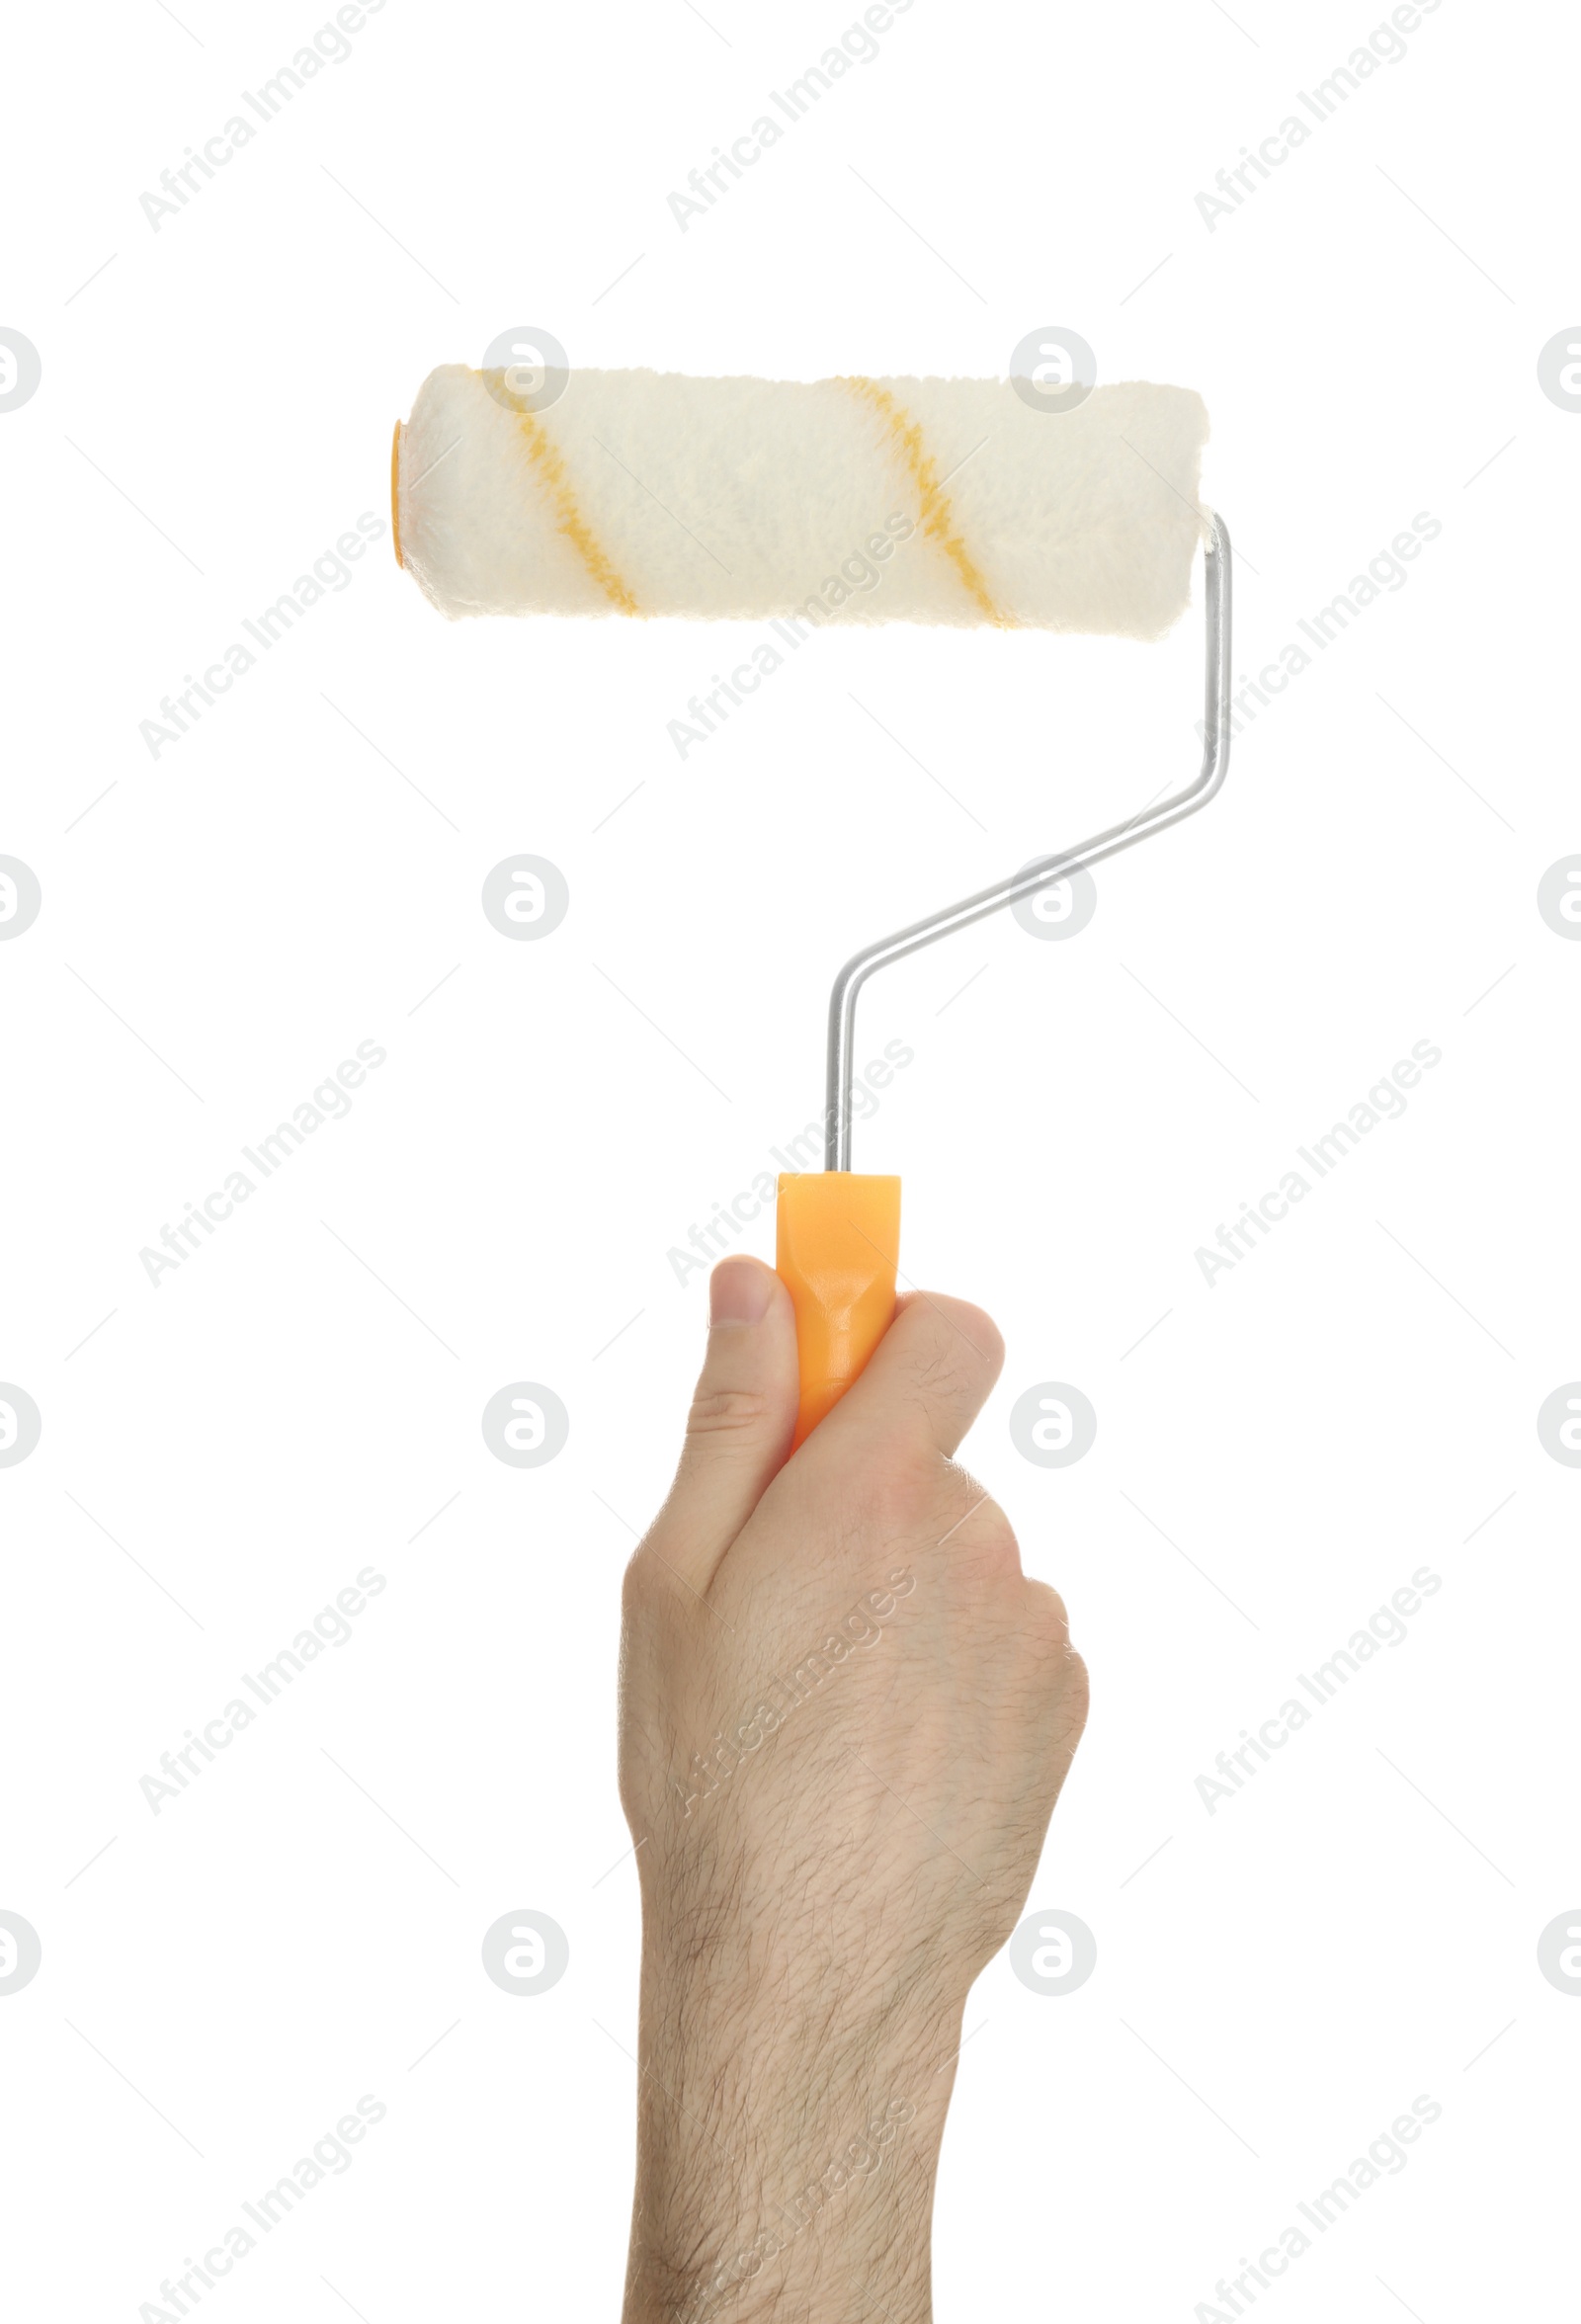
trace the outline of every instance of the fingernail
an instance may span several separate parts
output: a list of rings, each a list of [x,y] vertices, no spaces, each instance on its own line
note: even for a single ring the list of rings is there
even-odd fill
[[[772,1290],[772,1278],[768,1270],[750,1261],[728,1259],[715,1268],[709,1280],[710,1324],[730,1323],[751,1324],[761,1321],[766,1313]]]

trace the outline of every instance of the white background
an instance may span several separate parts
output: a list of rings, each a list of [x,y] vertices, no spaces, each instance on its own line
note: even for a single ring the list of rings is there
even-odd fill
[[[0,1903],[40,1931],[42,1968],[1,2004],[12,2315],[127,2321],[367,2092],[387,2117],[205,2304],[234,2320],[617,2314],[632,2153],[636,1887],[612,1777],[619,1573],[665,1483],[700,1348],[705,1291],[666,1257],[819,1109],[827,983],[855,945],[1119,816],[1197,765],[1202,607],[1158,648],[903,628],[822,636],[683,765],[665,724],[759,635],[662,622],[445,624],[377,546],[157,763],[137,728],[367,510],[386,520],[388,432],[427,373],[522,323],[554,331],[577,363],[771,374],[997,373],[1035,327],[1081,331],[1104,376],[1196,384],[1213,417],[1204,486],[1237,542],[1237,671],[1260,669],[1420,511],[1442,536],[1240,738],[1223,796],[1196,822],[1100,872],[1097,917],[1069,944],[993,923],[887,973],[864,1002],[859,1053],[914,1047],[856,1160],[905,1175],[905,1274],[983,1301],[1006,1332],[1007,1370],[964,1453],[1069,1603],[1095,1704],[1032,1898],[1091,1924],[1099,1967],[1079,1994],[1039,1997],[996,1960],[974,1996],[938,2201],[941,2315],[1185,2319],[1423,2092],[1443,2117],[1262,2300],[1286,2319],[1553,2315],[1575,2198],[1578,2003],[1539,1974],[1538,1934],[1580,1901],[1573,1729],[1578,1474],[1539,1447],[1538,1405],[1581,1370],[1575,1300],[1576,997],[1581,955],[1538,916],[1539,874],[1580,846],[1572,706],[1580,420],[1539,389],[1539,350],[1575,321],[1572,26],[1557,8],[1444,6],[1214,231],[1195,203],[1388,12],[1196,0],[1110,11],[927,1],[684,235],[666,201],[861,13],[658,0],[571,12],[398,0],[157,233],[137,200],[314,34],[310,8],[129,0],[17,20],[2,169],[13,243],[1,319],[42,351],[39,393],[0,418],[8,675],[1,845],[43,884],[37,925],[1,952],[8,1194],[0,1367],[42,1409],[39,1449],[1,1475],[6,1822]],[[1443,1589],[1282,1756],[1210,1817],[1195,1781],[1425,1563]],[[366,1038],[388,1051],[354,1103],[156,1289],[137,1256]],[[275,1707],[156,1817],[138,1783],[368,1564],[388,1586]],[[1443,1063],[1250,1257],[1208,1286],[1193,1255],[1420,1039]],[[506,943],[478,907],[489,867],[525,850],[563,869],[572,910],[547,942]],[[539,1470],[496,1462],[477,1425],[487,1396],[525,1377],[564,1397],[570,1444]],[[1084,1388],[1100,1432],[1077,1467],[1034,1468],[1007,1434],[1014,1397],[1048,1378]],[[526,1906],[567,1931],[569,1973],[535,1999],[486,1981],[482,1931]]]

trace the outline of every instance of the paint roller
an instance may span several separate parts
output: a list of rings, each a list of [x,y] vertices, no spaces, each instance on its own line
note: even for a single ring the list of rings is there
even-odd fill
[[[430,374],[391,448],[395,556],[448,619],[496,614],[790,620],[803,625],[901,621],[1160,638],[1186,608],[1197,547],[1204,549],[1207,654],[1203,764],[1194,783],[1119,824],[863,949],[839,971],[828,1008],[825,1171],[780,1178],[776,1263],[795,1305],[800,1382],[798,1445],[858,1375],[894,1315],[900,1180],[851,1171],[855,1013],[861,989],[877,969],[1100,863],[1195,812],[1216,793],[1228,769],[1232,555],[1223,520],[1200,506],[1198,476],[1207,415],[1194,390],[1148,383],[1106,383],[1058,406],[1028,381],[850,376],[808,383],[622,371],[555,371],[542,364],[480,370],[449,365]]]

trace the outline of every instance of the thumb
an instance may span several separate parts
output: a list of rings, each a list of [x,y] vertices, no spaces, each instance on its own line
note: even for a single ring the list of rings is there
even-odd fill
[[[675,1483],[644,1544],[693,1590],[703,1592],[790,1452],[797,1408],[798,1382],[794,1317],[790,1295],[774,1271],[755,1259],[737,1255],[720,1262],[710,1277],[710,1327],[705,1362],[695,1392]]]

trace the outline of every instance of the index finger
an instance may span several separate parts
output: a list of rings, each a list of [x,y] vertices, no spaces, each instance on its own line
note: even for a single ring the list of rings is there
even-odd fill
[[[794,1456],[799,1461],[821,1446],[826,1455],[850,1454],[859,1441],[885,1434],[917,1432],[944,1457],[953,1455],[996,1383],[1004,1361],[1004,1344],[995,1324],[979,1306],[943,1294],[915,1290],[901,1298],[894,1319],[864,1371]]]

